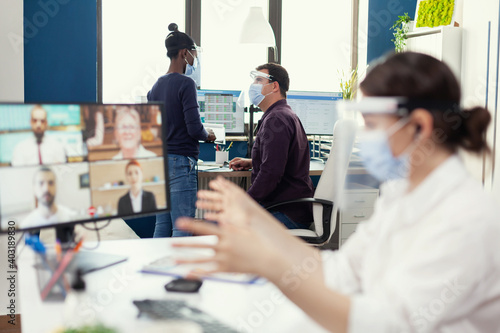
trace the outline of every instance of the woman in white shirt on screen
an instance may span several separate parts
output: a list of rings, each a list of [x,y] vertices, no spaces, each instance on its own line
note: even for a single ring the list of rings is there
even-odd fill
[[[500,252],[498,248],[500,230],[498,205],[467,172],[457,153],[459,148],[478,153],[488,149],[483,136],[490,120],[488,110],[479,107],[468,110],[460,109],[460,90],[457,80],[445,64],[429,56],[415,53],[402,53],[394,55],[373,67],[360,86],[365,97],[401,96],[400,102],[370,111],[363,102],[358,104],[364,115],[366,128],[361,149],[367,169],[381,180],[392,179],[384,184],[372,218],[363,223],[340,250],[320,252],[288,234],[284,228],[236,186],[222,179],[211,182],[214,191],[199,192],[198,207],[215,211],[204,217],[219,222],[219,226],[196,222],[186,219],[179,221],[178,226],[196,234],[217,234],[214,257],[197,262],[216,262],[218,271],[254,273],[265,277],[317,322],[332,332],[500,332]]]

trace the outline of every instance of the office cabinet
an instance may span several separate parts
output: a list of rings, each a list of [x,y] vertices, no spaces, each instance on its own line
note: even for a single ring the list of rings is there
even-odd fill
[[[419,28],[412,32],[407,33],[406,51],[412,51],[427,54],[445,62],[452,70],[457,77],[460,78],[462,57],[462,28],[446,26],[430,28]]]
[[[379,193],[378,189],[363,185],[354,183],[350,183],[346,185],[345,196],[344,209],[340,209],[339,216],[339,246],[342,246],[345,242],[355,231],[359,224],[368,219],[373,214],[375,203],[378,197]]]

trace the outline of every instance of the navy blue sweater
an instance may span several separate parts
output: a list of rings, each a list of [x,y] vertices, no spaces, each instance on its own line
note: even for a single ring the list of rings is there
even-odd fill
[[[184,75],[177,73],[170,73],[159,78],[147,95],[148,101],[164,102],[164,112],[162,116],[163,128],[169,154],[175,154],[192,157],[198,160],[199,150],[199,140],[203,141],[207,139],[208,135],[201,122],[195,81]]]

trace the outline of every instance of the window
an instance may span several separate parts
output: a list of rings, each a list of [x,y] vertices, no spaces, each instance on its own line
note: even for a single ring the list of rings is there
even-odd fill
[[[343,70],[346,74],[350,72],[351,32],[352,15],[351,10],[351,1],[311,0],[305,6],[303,1],[288,1],[284,0],[282,10],[282,64],[290,74],[290,90],[323,91],[340,92],[340,77],[338,72]]]
[[[203,49],[202,56],[201,89],[224,89],[241,90],[248,87],[252,83],[248,73],[256,67],[267,62],[267,56],[268,48],[264,46],[250,45],[244,45],[239,43],[242,26],[249,12],[250,6],[258,6],[263,8],[264,15],[268,20],[268,0],[247,1],[239,0],[203,0],[201,11],[201,45]]]
[[[144,0],[140,1],[134,0],[102,0],[103,90],[103,102],[108,103],[123,103],[140,102],[140,97],[145,96],[159,77],[167,72],[169,64],[164,43],[165,38],[169,32],[168,25],[173,22],[177,23],[180,31],[185,31],[185,0]]]

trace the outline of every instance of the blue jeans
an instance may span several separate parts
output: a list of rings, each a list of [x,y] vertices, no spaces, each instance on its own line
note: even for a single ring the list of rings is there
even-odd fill
[[[170,212],[156,215],[156,220],[155,229],[153,237],[174,237],[191,236],[191,234],[177,229],[174,222],[181,216],[185,216],[194,218],[196,209],[195,205],[198,183],[197,179],[196,162],[195,158],[172,154],[168,154],[168,166],[170,193]]]
[[[289,229],[304,229],[305,227],[295,222],[288,217],[288,216],[281,212],[277,211],[271,211],[270,213],[279,221],[283,224]]]

